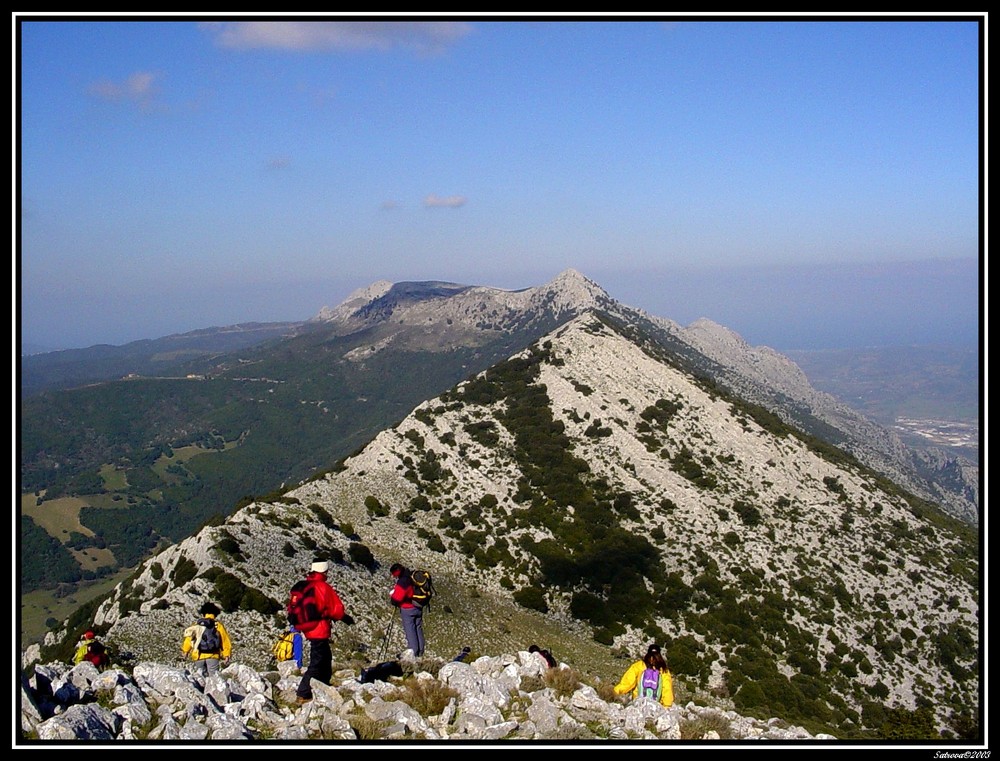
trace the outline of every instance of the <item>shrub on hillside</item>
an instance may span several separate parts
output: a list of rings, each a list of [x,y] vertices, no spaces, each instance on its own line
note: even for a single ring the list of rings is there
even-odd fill
[[[548,606],[544,594],[540,588],[533,586],[523,588],[514,593],[513,597],[516,602],[524,607],[539,611],[543,613],[548,612]]]
[[[357,542],[353,542],[349,545],[348,554],[352,562],[363,566],[372,571],[376,569],[378,564],[371,551],[366,545]]]

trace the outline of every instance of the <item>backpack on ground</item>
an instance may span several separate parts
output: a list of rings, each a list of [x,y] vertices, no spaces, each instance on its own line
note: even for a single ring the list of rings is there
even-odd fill
[[[288,631],[284,633],[272,648],[272,652],[277,662],[283,662],[293,659],[294,655],[294,644],[295,632]]]
[[[403,676],[403,670],[399,661],[385,661],[370,667],[361,669],[360,675],[358,681],[363,684],[378,681],[387,681],[392,677],[399,677]]]
[[[435,593],[432,578],[430,572],[422,569],[411,571],[410,578],[413,587],[412,602],[421,608],[428,607]]]
[[[222,649],[222,638],[214,619],[206,617],[199,620],[198,624],[202,629],[201,635],[196,645],[196,648],[200,654],[220,654]]]
[[[290,590],[288,603],[286,609],[289,625],[294,627],[301,632],[307,632],[316,627],[322,619],[314,587],[309,580],[303,580],[296,583]]]
[[[659,670],[650,668],[646,668],[643,672],[639,680],[638,693],[638,697],[649,697],[660,700],[662,692],[662,680]]]

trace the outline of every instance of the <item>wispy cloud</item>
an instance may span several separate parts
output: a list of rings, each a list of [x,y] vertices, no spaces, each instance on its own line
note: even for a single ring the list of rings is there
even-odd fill
[[[465,205],[467,199],[463,196],[456,195],[452,196],[442,197],[433,194],[429,194],[424,199],[424,206],[430,208],[457,208]]]
[[[395,210],[401,208],[401,204],[394,200],[386,200],[380,205],[380,209],[386,211],[390,211]]]
[[[214,36],[217,46],[243,50],[261,48],[311,52],[406,49],[422,54],[441,53],[471,31],[471,25],[461,22],[431,21],[335,21],[331,22],[307,21],[263,22],[214,22],[202,24],[202,28]]]
[[[132,103],[144,111],[151,110],[158,105],[156,100],[159,94],[159,87],[157,83],[158,76],[150,72],[136,72],[123,81],[115,81],[108,79],[103,79],[92,83],[87,89],[88,94],[99,99],[107,101]]]

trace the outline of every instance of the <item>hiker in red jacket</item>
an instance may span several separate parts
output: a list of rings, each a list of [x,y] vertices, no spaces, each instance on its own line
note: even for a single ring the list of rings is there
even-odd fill
[[[311,680],[316,679],[325,684],[329,684],[332,677],[332,653],[329,639],[331,631],[330,622],[342,620],[345,614],[344,606],[335,590],[327,583],[326,577],[329,566],[326,560],[316,560],[307,575],[302,610],[308,613],[303,623],[295,624],[309,642],[309,663],[297,690],[297,701],[302,704],[312,699]]]
[[[425,647],[422,616],[423,612],[422,607],[414,601],[414,587],[409,569],[398,563],[394,563],[390,568],[390,575],[396,581],[390,596],[391,603],[400,610],[400,616],[408,647],[416,658],[423,655]]]

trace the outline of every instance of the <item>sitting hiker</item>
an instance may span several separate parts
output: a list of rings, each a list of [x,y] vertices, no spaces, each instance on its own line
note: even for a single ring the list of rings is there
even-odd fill
[[[532,644],[528,649],[528,653],[537,653],[544,662],[547,668],[555,668],[558,664],[556,660],[552,655],[548,649],[541,649],[536,645]]]
[[[200,607],[198,621],[184,630],[184,639],[181,652],[195,661],[202,674],[206,676],[218,673],[220,659],[228,663],[231,653],[231,640],[224,626],[216,618],[221,612],[217,605],[207,601]]]
[[[88,651],[91,644],[95,641],[95,633],[91,630],[87,630],[78,643],[72,663],[77,664],[83,661]]]
[[[103,670],[110,666],[110,659],[105,646],[97,639],[95,634],[92,630],[88,630],[81,641],[74,656],[74,665],[86,661],[95,665],[99,670]]]

